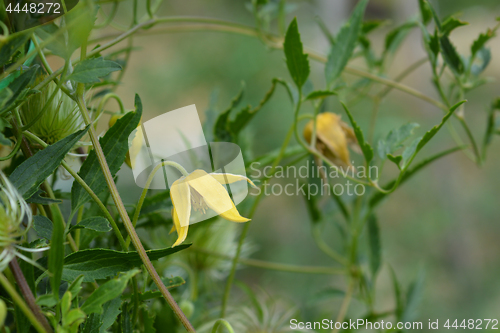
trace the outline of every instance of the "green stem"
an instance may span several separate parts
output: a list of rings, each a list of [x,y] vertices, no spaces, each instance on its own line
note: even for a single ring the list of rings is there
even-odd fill
[[[322,251],[331,258],[341,264],[345,266],[348,266],[348,261],[341,255],[327,245],[323,239],[321,235],[321,231],[319,227],[320,226],[314,226],[312,230],[313,237],[318,247]]]
[[[239,263],[247,266],[278,271],[285,272],[295,273],[312,274],[319,274],[332,275],[345,274],[347,270],[330,267],[312,266],[303,266],[279,263],[276,263],[253,259],[242,258],[238,258],[237,263]],[[236,258],[229,255],[223,254],[208,250],[194,247],[192,246],[188,251],[192,251],[210,256],[233,261]]]
[[[348,289],[344,298],[340,309],[337,317],[336,322],[338,322],[342,323],[344,320],[346,316],[353,294],[355,286],[355,280],[351,278]],[[335,333],[339,332],[340,328],[334,328],[331,333]]]
[[[49,333],[53,330],[47,330],[37,319],[37,318],[26,304],[21,296],[17,292],[14,287],[5,276],[3,273],[0,273],[0,283],[10,296],[17,305],[28,319],[36,330],[40,333]]]
[[[226,320],[222,319],[218,319],[215,323],[212,329],[211,333],[217,333],[219,327],[222,325],[227,329],[229,333],[234,333],[234,331],[231,325]]]
[[[195,332],[195,330],[170,293],[162,281],[159,275],[156,271],[147,254],[133,226],[120,196],[106,160],[105,156],[94,129],[91,125],[88,133],[106,181],[109,190],[126,230],[144,265],[163,296],[185,328],[189,332]],[[90,125],[91,121],[83,98],[85,86],[80,82],[77,87],[77,91],[76,100],[84,121],[86,125]],[[86,42],[81,48],[81,55],[80,60],[86,59]]]
[[[222,301],[221,312],[220,317],[224,318],[226,310],[230,292],[235,275],[238,261],[241,254],[242,247],[250,226],[251,221],[245,222],[245,224],[241,233],[236,252],[226,284],[224,293]],[[275,159],[271,167],[270,177],[263,180],[263,184],[261,186],[261,190],[259,194],[255,200],[249,214],[248,218],[251,219],[253,216],[260,201],[262,197],[264,192],[262,189],[269,180],[274,174],[276,167],[282,159],[286,149],[293,135],[295,127],[296,126],[292,125],[286,136],[286,137],[278,155]]]

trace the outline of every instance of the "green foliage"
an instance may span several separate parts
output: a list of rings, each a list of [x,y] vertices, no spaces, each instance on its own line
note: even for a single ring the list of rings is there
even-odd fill
[[[88,128],[79,131],[53,144],[38,152],[19,165],[12,173],[10,176],[10,180],[24,198],[30,198],[33,194],[37,192],[39,186],[60,164],[68,152],[72,149],[76,142],[81,139],[88,129]]]
[[[125,160],[128,149],[128,137],[137,127],[142,116],[142,102],[137,94],[135,100],[136,112],[130,112],[118,120],[105,135],[99,140],[107,162],[113,177],[117,173]],[[79,175],[95,193],[101,193],[106,187],[104,175],[101,170],[97,156],[94,150],[92,150],[80,169]],[[72,209],[75,210],[90,199],[90,196],[79,183],[74,181],[71,192],[71,199]]]
[[[103,57],[87,59],[81,62],[76,65],[73,72],[67,79],[83,83],[96,83],[100,82],[100,78],[106,76],[112,72],[121,70],[122,66],[113,61],[109,60],[105,60]]]
[[[8,111],[15,105],[17,101],[23,99],[27,97],[29,91],[28,87],[34,82],[39,67],[40,66],[36,65],[31,67],[16,78],[8,85],[8,90],[1,95],[0,107],[3,103],[3,106],[0,110],[0,115],[1,115]]]
[[[366,164],[369,165],[372,160],[374,156],[373,149],[369,143],[365,141],[364,135],[363,132],[356,122],[353,118],[351,114],[346,105],[342,103],[342,105],[351,123],[357,140],[365,158]]]
[[[302,42],[301,41],[296,18],[293,19],[289,26],[285,37],[284,46],[284,50],[286,58],[286,63],[291,76],[298,88],[301,89],[308,77],[310,72],[310,68],[307,54],[304,54]]]
[[[138,253],[134,251],[130,252],[123,252],[107,249],[92,248],[75,252],[68,255],[64,260],[64,269],[62,275],[63,280],[72,281],[83,273],[85,282],[94,282],[95,280],[104,279],[122,272],[130,270],[141,265],[141,259]],[[174,248],[167,248],[159,250],[153,250],[147,251],[148,257],[152,260],[156,260],[173,254],[189,247],[191,245],[180,245]]]
[[[29,34],[21,32],[22,33],[13,34],[6,38],[2,38],[0,41],[0,66],[7,64],[16,51],[22,46],[24,45],[29,38]]]
[[[33,226],[39,237],[45,238],[46,239],[50,241],[52,236],[53,228],[52,221],[46,217],[41,215],[35,215],[33,218]]]
[[[363,0],[358,3],[351,16],[348,22],[346,22],[338,33],[335,39],[335,43],[332,47],[328,55],[328,60],[325,66],[325,74],[328,85],[338,78],[350,59],[361,31],[364,13],[368,0]]]
[[[373,277],[375,277],[379,270],[382,262],[381,245],[380,232],[377,219],[374,215],[370,215],[368,219],[368,235],[370,251],[370,269]]]

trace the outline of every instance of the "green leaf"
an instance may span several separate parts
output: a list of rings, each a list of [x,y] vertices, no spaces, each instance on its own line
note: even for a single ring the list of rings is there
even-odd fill
[[[73,299],[78,296],[82,288],[82,284],[84,279],[84,275],[82,274],[75,279],[68,288],[68,290],[73,296],[72,300]]]
[[[304,54],[302,42],[301,41],[296,18],[294,18],[289,26],[285,37],[284,46],[284,51],[286,58],[286,63],[290,74],[293,80],[299,89],[303,86],[309,76],[310,70],[308,58],[307,54]]]
[[[406,169],[413,158],[416,154],[417,150],[417,147],[419,143],[422,139],[422,137],[419,137],[412,141],[412,143],[408,146],[407,146],[403,152],[402,157],[402,162],[401,169]]]
[[[363,133],[361,129],[355,121],[352,116],[346,105],[342,103],[342,105],[345,111],[349,118],[360,147],[363,153],[367,166],[372,160],[374,155],[373,150],[369,143],[365,141]]]
[[[99,330],[102,324],[100,317],[102,317],[98,314],[94,313],[87,317],[87,320],[85,321],[82,333],[97,333],[101,332]]]
[[[242,86],[238,94],[233,98],[229,107],[223,112],[219,115],[215,123],[213,133],[215,141],[222,141],[229,142],[233,141],[233,137],[230,130],[229,125],[229,117],[232,110],[238,106],[242,99],[245,86],[242,82]]]
[[[135,100],[136,111],[128,113],[117,121],[106,133],[99,141],[100,143],[112,176],[116,174],[124,162],[128,149],[128,136],[138,127],[142,114],[142,102],[137,94]],[[97,195],[107,187],[105,178],[94,150],[92,150],[82,165],[78,174]],[[78,182],[74,182],[71,191],[72,210],[76,210],[81,205],[89,200],[90,196]]]
[[[41,194],[45,194],[45,192],[41,190],[38,190],[38,191],[31,196],[31,197],[26,200],[26,202],[31,203],[46,205],[53,204],[58,204],[62,203],[62,200],[47,198],[49,197],[42,197]]]
[[[82,83],[96,83],[100,82],[100,78],[106,76],[112,72],[122,70],[122,66],[115,62],[110,60],[106,60],[105,61],[103,57],[87,59],[81,62],[76,65],[72,74],[67,79]]]
[[[40,215],[36,215],[34,216],[33,217],[33,226],[39,237],[45,238],[46,239],[50,241],[52,236],[53,228],[53,224],[51,220],[44,216]]]
[[[391,270],[391,274],[392,280],[396,303],[395,313],[397,321],[401,321],[404,309],[404,301],[402,296],[400,283],[398,281],[395,273],[392,267],[391,266],[390,272]]]
[[[244,108],[236,115],[235,119],[229,122],[228,129],[230,130],[231,134],[234,138],[237,138],[238,134],[244,129],[253,118],[271,98],[275,90],[277,83],[279,83],[277,80],[273,79],[271,88],[268,91],[264,97],[256,107],[252,108],[250,105]]]
[[[13,94],[12,90],[11,90],[7,87],[3,88],[5,89],[0,90],[0,109],[2,109],[7,103],[11,98]]]
[[[414,129],[418,128],[420,125],[416,123],[408,123],[395,130],[391,130],[384,139],[379,140],[378,144],[377,149],[378,154],[381,159],[385,159],[388,154],[392,154],[397,150],[401,148],[405,140],[413,134]]]
[[[398,169],[400,166],[400,162],[402,161],[403,157],[401,156],[395,156],[391,154],[387,154],[386,156],[388,160],[389,160],[394,163],[398,166]]]
[[[19,193],[25,198],[29,198],[36,192],[43,181],[54,172],[66,155],[88,130],[88,125],[85,129],[78,131],[55,143],[39,151],[19,165],[12,173],[9,178],[13,185],[17,188]]]
[[[465,148],[466,147],[456,147],[451,149],[441,152],[426,159],[420,162],[412,168],[406,171],[403,175],[400,181],[399,185],[403,184],[403,183],[409,179],[415,174],[426,166],[442,157],[446,156],[450,154]],[[379,204],[387,195],[388,193],[378,192],[373,195],[369,201],[369,206],[373,208]],[[396,183],[397,179],[394,179],[384,186],[384,188],[389,189],[393,187]]]
[[[372,214],[368,219],[368,236],[370,252],[369,259],[370,257],[370,266],[372,277],[375,277],[380,268],[381,263],[382,261],[380,234],[377,218]]]
[[[51,237],[49,254],[48,257],[48,267],[50,278],[50,283],[52,290],[53,295],[57,298],[59,294],[59,289],[61,281],[63,269],[65,247],[64,243],[65,239],[65,229],[62,221],[56,221],[53,223],[52,228],[53,228]]]
[[[363,19],[364,13],[368,0],[361,0],[354,10],[348,22],[343,25],[336,37],[336,43],[331,47],[325,69],[325,74],[328,85],[330,84],[339,77],[341,73],[347,64],[355,48],[363,23]]]
[[[122,301],[121,302],[121,297],[117,297],[103,304],[103,309],[102,313],[100,317],[102,323],[98,331],[100,333],[106,333],[108,328],[111,327],[116,320],[117,316],[121,313],[121,309],[120,309]]]
[[[407,293],[406,298],[406,302],[404,310],[402,314],[402,322],[408,322],[413,321],[416,317],[418,308],[423,296],[424,280],[424,272],[421,270],[418,274],[416,279],[412,283],[409,287]]]
[[[30,34],[21,32],[19,33],[12,34],[5,38],[0,38],[0,66],[5,65],[11,58],[17,50],[23,45],[24,45],[29,38]]]
[[[124,333],[133,333],[133,331],[131,319],[130,314],[128,308],[128,303],[124,302],[122,305],[121,327],[121,332]]]
[[[137,252],[121,252],[109,249],[101,249],[97,248],[78,251],[67,256],[64,260],[63,280],[72,281],[78,276],[84,274],[84,282],[93,282],[97,279],[104,279],[122,272],[130,270],[136,267],[140,267],[142,264],[141,258]],[[146,251],[151,261],[156,260],[188,248],[190,244],[178,246],[174,248],[168,248],[157,250],[152,250]]]
[[[460,20],[453,17],[448,17],[442,24],[441,29],[441,33],[444,35],[448,35],[455,29],[461,26],[464,26],[469,24],[470,23],[466,22]]]
[[[155,325],[154,324],[156,316],[157,315],[153,312],[154,313],[149,313],[148,309],[143,307],[140,311],[141,311],[141,317],[144,323],[144,333],[156,333]]]
[[[488,41],[494,37],[495,37],[495,31],[491,29],[487,29],[489,30],[484,33],[481,33],[471,46],[471,59],[474,59],[475,55],[483,48]]]
[[[107,232],[112,230],[112,229],[107,219],[103,217],[98,216],[96,217],[91,217],[83,220],[74,227],[79,227],[92,230],[99,232]]]
[[[420,13],[422,20],[423,24],[426,25],[432,20],[432,12],[427,1],[425,0],[419,0],[419,5]]]
[[[133,269],[123,274],[117,278],[110,280],[103,284],[91,294],[82,306],[81,310],[87,314],[96,313],[101,313],[103,310],[103,304],[114,299],[122,294],[127,285],[129,280],[141,271],[138,269]]]
[[[10,109],[18,99],[21,99],[27,96],[28,91],[27,88],[32,84],[36,76],[37,70],[38,72],[39,67],[38,65],[34,65],[20,75],[10,83],[8,87],[12,93],[10,98],[5,102],[3,100],[4,105],[2,109],[0,109],[0,115],[4,113]],[[8,92],[5,93],[8,94]]]
[[[386,54],[391,53],[395,53],[403,41],[406,37],[417,24],[414,20],[403,24],[397,27],[391,31],[386,35],[385,42],[385,46],[384,53]]]
[[[463,74],[464,70],[464,65],[461,57],[454,46],[446,35],[440,37],[440,44],[443,58],[452,71],[457,75]]]
[[[96,19],[97,11],[97,6],[89,6],[85,1],[80,1],[72,10],[65,15],[65,21],[68,26],[70,26],[68,33],[67,57],[70,57],[74,51],[80,47],[83,43],[87,41]]]
[[[310,93],[309,93],[305,99],[306,100],[320,99],[328,97],[333,95],[337,95],[337,93],[333,91],[327,90],[318,90]]]

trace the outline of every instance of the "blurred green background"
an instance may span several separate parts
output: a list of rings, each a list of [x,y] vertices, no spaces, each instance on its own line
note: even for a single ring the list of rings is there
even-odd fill
[[[428,319],[454,319],[499,318],[500,310],[500,222],[500,158],[498,152],[500,140],[497,136],[491,146],[485,166],[479,168],[462,153],[455,153],[430,166],[396,191],[378,210],[382,239],[384,266],[377,283],[376,308],[379,313],[395,308],[389,266],[393,268],[405,288],[414,280],[420,270],[425,270],[425,286],[418,319],[426,323]],[[133,45],[138,48],[132,55],[118,93],[129,108],[133,108],[133,96],[137,92],[143,100],[145,121],[165,112],[195,103],[202,120],[212,95],[217,97],[215,106],[220,112],[226,108],[245,82],[244,105],[249,103],[255,106],[269,88],[273,77],[289,79],[282,51],[270,49],[254,37],[210,31],[150,34],[144,34],[134,38]],[[303,197],[270,196],[263,200],[251,225],[249,238],[255,250],[252,257],[263,260],[301,265],[331,265],[331,260],[317,248],[311,237],[310,222]],[[237,277],[256,289],[262,288],[276,298],[283,298],[298,308],[302,321],[336,317],[342,297],[314,303],[310,297],[330,287],[345,289],[344,277],[319,276],[268,271],[249,267],[238,270]],[[280,146],[292,121],[292,108],[284,89],[278,88],[277,93],[246,129],[244,150],[247,156],[259,156]],[[349,0],[319,0],[315,1],[292,1],[296,8],[287,16],[287,23],[296,15],[304,45],[326,54],[329,45],[314,19],[319,15],[334,33],[345,20],[356,2]],[[452,32],[451,39],[460,51],[467,54],[469,46],[479,33],[496,24],[495,17],[500,15],[500,2],[496,0],[443,0],[433,1],[441,17],[459,12],[461,19],[471,23]],[[392,91],[381,105],[374,137],[376,141],[390,130],[410,121],[420,123],[419,136],[441,120],[441,112],[430,104],[398,91]],[[158,16],[207,16],[251,25],[255,22],[244,1],[216,0],[198,1],[164,1]],[[486,114],[493,98],[499,95],[500,61],[500,45],[498,38],[490,42],[492,60],[484,75],[498,79],[467,96],[466,115],[477,140],[481,143],[486,123]],[[392,27],[418,15],[418,2],[413,0],[371,0],[365,18],[390,20],[390,24],[371,34],[375,49],[382,50],[385,35]],[[412,63],[425,56],[419,30],[415,28],[404,42],[388,69],[389,76],[394,77]],[[438,99],[431,81],[430,66],[426,64],[405,79],[404,83]],[[339,238],[332,221],[341,218],[327,197],[324,239],[336,248]],[[418,158],[455,146],[449,133],[444,128]],[[120,190],[126,200],[130,202],[139,197],[140,191],[129,190],[135,186],[129,169],[124,168],[120,173]],[[368,128],[372,106],[370,100],[364,99],[351,107],[355,117],[364,130]],[[324,87],[324,65],[313,61],[311,81],[317,89]],[[362,304],[354,300],[348,314],[352,319],[363,315]],[[130,14],[124,4],[117,15],[117,21],[129,26]],[[328,98],[327,110],[342,113],[336,98]],[[236,291],[232,296],[233,304],[242,296]],[[352,82],[358,78],[345,74],[345,81]],[[391,180],[396,173],[387,173],[384,179]],[[364,63],[355,61],[352,66],[362,68]],[[248,206],[243,203],[239,209],[247,212]],[[101,34],[116,32],[111,27]],[[102,10],[110,12],[105,4]]]

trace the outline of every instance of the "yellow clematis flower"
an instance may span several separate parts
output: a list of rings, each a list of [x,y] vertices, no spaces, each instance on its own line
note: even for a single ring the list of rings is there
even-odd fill
[[[186,176],[182,177],[174,182],[170,189],[170,195],[173,203],[172,216],[174,225],[171,231],[177,230],[178,238],[172,247],[179,245],[186,239],[192,209],[204,213],[209,208],[225,219],[234,222],[246,222],[250,220],[241,216],[235,206],[226,189],[223,185],[233,183],[237,181],[245,180],[253,186],[256,187],[251,180],[244,176],[225,173],[208,173],[203,170],[198,169]]]
[[[345,122],[341,121],[341,117],[334,113],[329,112],[319,113],[316,119],[316,149],[334,164],[340,166],[351,166],[348,145],[357,152],[359,152],[359,147],[354,132]],[[304,137],[308,143],[311,143],[314,122],[312,120],[306,124],[303,133]]]

